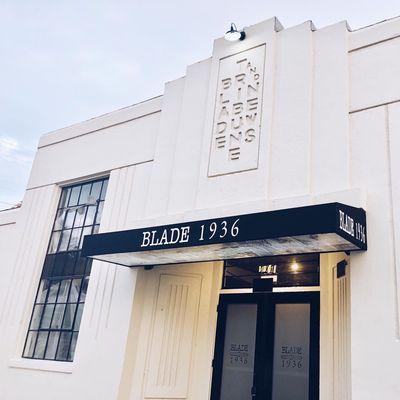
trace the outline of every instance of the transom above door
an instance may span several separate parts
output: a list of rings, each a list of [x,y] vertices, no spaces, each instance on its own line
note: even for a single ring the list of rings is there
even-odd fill
[[[217,330],[213,366],[213,377],[211,395],[212,400],[317,400],[319,396],[319,292],[306,292],[302,293],[262,293],[221,295],[218,310]]]

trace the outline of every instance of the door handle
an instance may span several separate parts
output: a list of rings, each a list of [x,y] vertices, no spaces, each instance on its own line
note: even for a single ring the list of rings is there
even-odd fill
[[[252,386],[251,391],[251,395],[252,399],[255,399],[256,397],[256,386]]]

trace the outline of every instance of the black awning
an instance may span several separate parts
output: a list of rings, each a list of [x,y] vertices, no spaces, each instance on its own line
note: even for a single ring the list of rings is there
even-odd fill
[[[85,236],[82,251],[83,256],[127,266],[155,265],[216,260],[274,255],[363,250],[367,250],[366,216],[364,210],[339,203],[325,204],[204,220],[91,235]]]

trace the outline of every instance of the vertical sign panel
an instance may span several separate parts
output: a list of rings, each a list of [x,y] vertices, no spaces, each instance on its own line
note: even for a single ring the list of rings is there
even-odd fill
[[[224,345],[223,362],[223,370],[222,375],[220,400],[242,400],[251,398],[251,390],[253,383],[254,362],[256,333],[257,311],[257,304],[229,304],[227,311],[226,329]]]
[[[258,168],[258,159],[259,149],[264,70],[265,52],[265,44],[222,59],[220,61],[213,126],[209,168],[209,176],[215,176]]]
[[[310,304],[276,304],[275,328],[273,374],[273,383],[272,400],[309,400],[309,373],[310,351]]]

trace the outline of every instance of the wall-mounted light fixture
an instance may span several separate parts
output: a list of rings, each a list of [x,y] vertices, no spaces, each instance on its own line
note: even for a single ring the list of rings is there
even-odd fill
[[[240,40],[244,40],[246,35],[245,34],[244,30],[239,31],[234,23],[231,23],[230,29],[226,32],[224,37],[227,41],[231,41],[231,42]]]
[[[298,272],[300,268],[299,264],[298,263],[294,261],[291,265],[291,267],[290,265],[291,271],[296,272]]]

